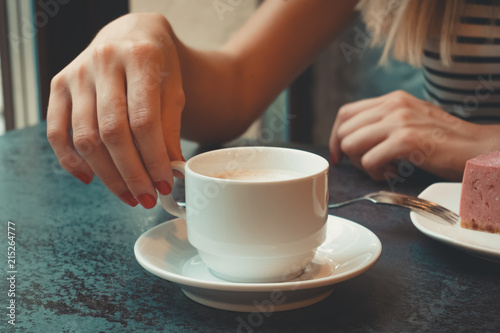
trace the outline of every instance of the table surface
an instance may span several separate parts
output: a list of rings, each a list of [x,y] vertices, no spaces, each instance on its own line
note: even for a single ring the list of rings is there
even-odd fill
[[[8,323],[8,307],[11,299],[15,299],[15,328],[20,331],[35,332],[143,332],[156,331],[179,332],[228,332],[251,331],[238,326],[242,319],[250,314],[215,309],[201,305],[187,298],[176,284],[151,275],[136,262],[133,250],[135,241],[145,231],[173,217],[158,206],[150,210],[129,207],[113,196],[97,178],[89,185],[84,185],[61,169],[45,137],[45,123],[33,127],[8,133],[0,138],[0,253],[4,254],[0,267],[0,331],[13,326]],[[330,296],[317,304],[300,309],[268,314],[258,327],[250,327],[253,332],[398,332],[406,331],[459,332],[498,332],[500,328],[500,264],[482,260],[429,238],[418,231],[411,223],[408,210],[364,202],[330,212],[367,227],[378,236],[382,244],[382,253],[375,265],[362,275],[338,284]],[[330,170],[329,188],[331,201],[339,201],[377,190],[389,190],[388,182],[375,182],[345,161]],[[441,180],[416,170],[405,175],[404,180],[394,185],[397,192],[417,195],[429,185]],[[8,222],[15,226],[15,284],[11,285],[7,254],[8,241]],[[328,149],[323,147],[288,145],[306,150],[328,157]],[[182,197],[182,187],[176,185],[173,191]],[[7,293],[13,286],[16,296]]]

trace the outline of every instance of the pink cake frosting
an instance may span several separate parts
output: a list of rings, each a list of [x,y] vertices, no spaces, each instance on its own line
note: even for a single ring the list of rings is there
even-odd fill
[[[481,155],[467,161],[462,182],[462,188],[460,206],[461,226],[465,228],[495,233],[500,233],[500,151],[495,151],[484,155]]]

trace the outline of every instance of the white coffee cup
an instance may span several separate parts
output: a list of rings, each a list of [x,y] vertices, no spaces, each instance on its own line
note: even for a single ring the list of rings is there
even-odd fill
[[[328,211],[328,162],[320,156],[300,150],[268,147],[240,147],[210,151],[193,157],[186,162],[173,162],[173,169],[181,171],[185,176],[186,209],[177,205],[171,196],[159,196],[164,209],[175,216],[186,218],[188,240],[198,251],[201,258],[214,275],[226,280],[238,282],[273,282],[286,280],[298,276],[314,256],[315,250],[324,241]]]

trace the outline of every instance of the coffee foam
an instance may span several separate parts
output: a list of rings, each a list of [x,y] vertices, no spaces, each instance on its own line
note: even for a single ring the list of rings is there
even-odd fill
[[[298,178],[304,176],[304,174],[296,171],[283,169],[248,169],[244,170],[224,171],[212,174],[211,177],[222,179],[260,182],[261,181],[277,181],[288,180]]]

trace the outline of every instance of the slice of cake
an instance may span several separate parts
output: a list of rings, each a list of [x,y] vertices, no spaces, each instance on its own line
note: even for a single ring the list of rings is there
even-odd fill
[[[500,233],[500,151],[495,151],[484,155],[481,155],[467,161],[462,182],[462,188],[460,206],[461,226],[465,228],[494,233]]]

